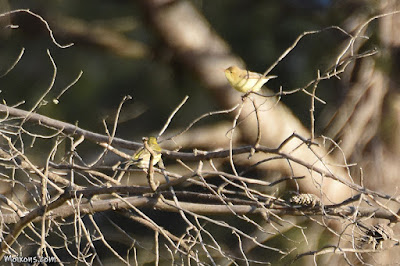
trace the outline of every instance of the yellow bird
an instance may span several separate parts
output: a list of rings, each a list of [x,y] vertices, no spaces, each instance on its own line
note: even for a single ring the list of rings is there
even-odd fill
[[[238,91],[244,93],[252,92],[256,92],[260,90],[263,85],[271,79],[278,77],[273,75],[263,77],[262,74],[242,69],[236,66],[232,66],[224,70],[227,79],[232,87]]]
[[[150,152],[144,147],[143,147],[136,151],[132,157],[132,161],[130,163],[138,167],[139,168],[145,168],[145,169],[149,168],[150,158]],[[154,166],[155,165],[160,161],[161,157],[161,147],[159,146],[155,137],[149,137],[148,140],[148,146],[154,151],[155,155],[152,162]]]

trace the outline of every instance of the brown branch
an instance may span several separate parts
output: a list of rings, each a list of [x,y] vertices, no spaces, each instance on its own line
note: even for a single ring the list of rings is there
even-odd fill
[[[232,54],[227,44],[210,27],[206,20],[189,1],[180,1],[172,0],[168,1],[148,0],[141,0],[140,2],[151,26],[157,34],[173,52],[177,60],[189,70],[196,73],[217,100],[222,108],[226,109],[236,105],[240,100],[240,94],[233,91],[228,84],[222,72],[217,70],[233,65],[243,65],[240,59]],[[277,146],[288,136],[295,132],[303,136],[309,135],[308,131],[291,111],[280,102],[272,108],[268,108],[268,115],[260,117],[259,121],[247,116],[254,111],[254,106],[247,101],[242,108],[241,117],[247,118],[240,124],[242,137],[247,141],[255,139],[257,133],[254,129],[259,125],[262,130],[261,143],[268,146]],[[322,181],[317,175],[313,175],[313,171],[296,165],[291,166],[281,161],[275,161],[267,166],[262,164],[260,169],[276,169],[292,175],[308,177],[300,183],[302,191],[314,193],[323,193],[334,202],[343,200],[349,196],[351,192],[348,188],[333,180]],[[314,158],[308,149],[301,147],[296,154],[310,164],[314,163]],[[303,33],[286,52],[281,55],[273,67],[289,53],[303,37],[321,32],[321,31]],[[330,171],[347,179],[347,173],[339,167],[330,167]],[[265,97],[255,97],[255,105],[259,107],[265,107]],[[335,160],[327,155],[323,160],[335,164]],[[299,144],[295,142],[286,147],[289,151]],[[191,33],[195,31],[199,33],[194,40]],[[327,153],[321,146],[319,150],[322,155]],[[321,184],[316,188],[315,183]],[[341,30],[337,28],[331,27],[335,30]],[[319,162],[320,167],[323,162]],[[271,68],[265,72],[269,72]]]
[[[86,137],[85,138],[94,142],[102,142],[109,143],[110,139],[108,136],[96,133],[80,128],[76,125],[75,125],[50,118],[46,116],[35,113],[31,113],[17,108],[7,106],[3,104],[0,104],[0,112],[6,114],[6,116],[12,116],[21,118],[27,121],[32,121],[40,125],[43,125],[53,129],[58,129],[67,134],[82,136]],[[134,149],[140,148],[142,145],[141,143],[133,142],[118,138],[112,138],[112,144],[123,148]]]
[[[196,161],[217,158],[228,158],[230,154],[235,155],[249,153],[253,151],[276,154],[282,156],[282,158],[288,159],[302,166],[306,169],[311,169],[315,172],[322,175],[344,184],[348,187],[363,193],[375,195],[385,199],[390,199],[400,203],[400,199],[378,192],[367,189],[349,181],[345,178],[300,159],[296,156],[280,151],[293,137],[301,138],[302,141],[307,143],[309,142],[297,134],[293,134],[280,144],[279,147],[274,149],[263,146],[256,147],[250,146],[246,146],[235,148],[231,150],[225,150],[213,152],[205,152],[189,153],[169,151],[161,151],[166,156],[174,159],[191,160]],[[82,129],[74,125],[47,117],[39,114],[29,112],[16,108],[0,104],[0,112],[6,113],[8,115],[19,117],[53,128],[59,129],[68,134],[74,134],[83,136],[88,139],[97,142],[110,142],[110,137]],[[112,143],[117,146],[136,149],[142,146],[141,144],[117,138],[113,138]],[[58,178],[57,180],[63,181]]]
[[[39,219],[47,213],[52,210],[60,206],[69,199],[71,198],[68,192],[63,194],[61,196],[47,205],[37,207],[31,211],[25,216],[20,219],[15,225],[11,232],[4,238],[0,245],[0,260],[2,260],[6,252],[11,245],[16,241],[18,237],[24,229],[26,227],[32,222],[36,219]]]
[[[398,221],[397,217],[391,212],[382,208],[372,207],[362,207],[344,206],[328,205],[321,207],[306,206],[294,207],[277,202],[274,205],[272,202],[264,203],[264,206],[260,206],[260,203],[232,198],[233,199],[226,198],[224,201],[234,203],[229,205],[223,204],[218,204],[220,197],[213,195],[207,195],[192,193],[176,192],[176,194],[185,197],[189,196],[195,199],[205,201],[201,203],[179,201],[178,207],[173,200],[164,199],[161,201],[158,197],[148,196],[143,196],[147,193],[152,195],[152,189],[147,187],[118,186],[120,187],[100,188],[67,191],[54,201],[47,206],[41,206],[36,208],[20,219],[17,214],[8,215],[4,215],[4,219],[5,223],[13,223],[17,220],[19,224],[28,219],[30,222],[41,221],[41,217],[46,209],[46,219],[56,219],[69,217],[79,210],[81,215],[111,210],[119,210],[130,209],[129,205],[145,208],[152,208],[163,211],[172,212],[177,212],[181,209],[198,214],[207,215],[236,214],[259,214],[267,212],[271,212],[278,216],[287,215],[304,216],[302,215],[319,216],[323,215],[342,217],[372,217],[386,219],[394,223]],[[137,194],[138,196],[125,197],[120,199],[101,199],[93,198],[93,196],[102,194],[109,195],[114,193],[129,194]],[[76,207],[66,206],[60,206],[67,200],[82,197],[91,199],[89,203],[75,202]],[[165,196],[171,196],[171,192],[166,192]],[[56,204],[56,203],[62,199],[62,203]],[[211,204],[208,202],[215,202]]]

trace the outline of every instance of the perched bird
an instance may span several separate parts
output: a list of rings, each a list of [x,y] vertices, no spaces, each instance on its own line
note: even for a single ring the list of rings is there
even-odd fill
[[[278,77],[273,75],[267,76],[264,77],[262,74],[241,69],[236,66],[232,66],[224,70],[227,79],[232,87],[238,91],[244,93],[252,92],[256,92],[260,90],[263,85],[269,80]]]
[[[140,168],[149,168],[150,156],[151,155],[149,151],[143,145],[143,147],[136,151],[132,157],[132,161],[128,164],[132,164]],[[149,148],[154,152],[155,156],[153,158],[153,162],[152,160],[153,165],[157,164],[160,161],[161,157],[161,147],[159,146],[155,137],[149,137],[147,141]]]

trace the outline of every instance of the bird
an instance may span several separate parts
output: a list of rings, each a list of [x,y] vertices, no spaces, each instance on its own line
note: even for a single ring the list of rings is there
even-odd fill
[[[145,169],[149,168],[150,158],[151,153],[149,151],[145,146],[143,146],[133,154],[132,159],[129,163],[134,165],[139,168],[143,168]],[[153,151],[155,155],[153,158],[152,164],[155,165],[161,160],[161,148],[157,142],[157,139],[154,137],[149,137],[147,141],[149,148]]]
[[[225,75],[231,86],[236,90],[243,93],[258,92],[265,83],[272,79],[278,77],[274,75],[266,76],[259,73],[253,72],[246,70],[240,68],[236,66],[230,66],[224,70]]]

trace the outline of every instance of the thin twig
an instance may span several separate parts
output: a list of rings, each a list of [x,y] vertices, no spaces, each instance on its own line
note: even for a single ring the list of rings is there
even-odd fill
[[[27,13],[33,16],[38,18],[46,27],[54,44],[60,48],[67,48],[72,46],[73,45],[75,44],[71,43],[70,43],[66,45],[62,45],[57,42],[50,27],[50,26],[46,20],[41,16],[33,12],[28,9],[16,9],[18,10],[14,10],[6,12],[0,14],[0,17],[8,16],[12,14],[23,13]]]
[[[168,127],[172,120],[175,115],[186,102],[188,100],[189,96],[186,95],[179,105],[177,106],[168,118],[162,129],[160,131],[157,137],[157,139],[163,134]]]

